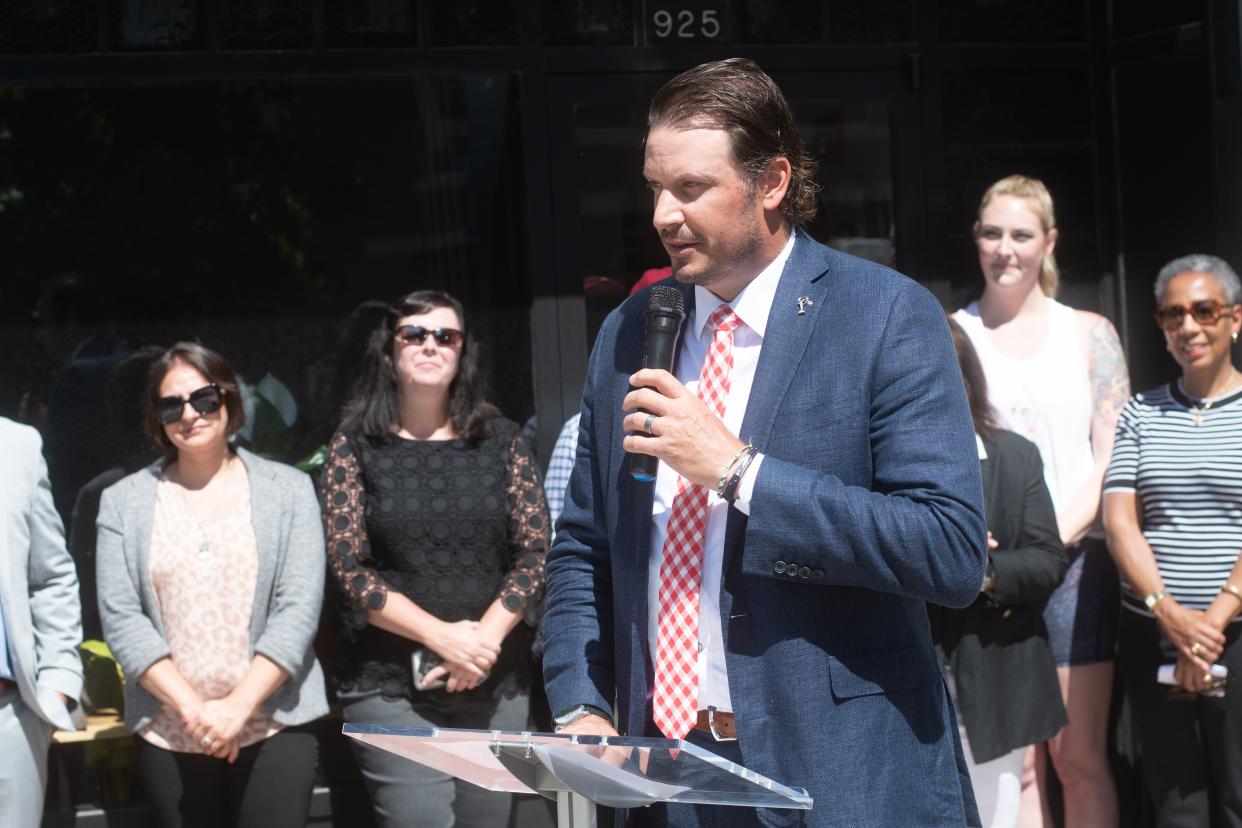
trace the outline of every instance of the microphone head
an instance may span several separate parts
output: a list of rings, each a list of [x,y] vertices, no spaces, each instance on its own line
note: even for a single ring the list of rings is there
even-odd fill
[[[684,318],[685,312],[685,304],[682,292],[675,287],[668,285],[657,285],[651,288],[647,309],[648,314],[655,313],[675,315],[679,318]]]

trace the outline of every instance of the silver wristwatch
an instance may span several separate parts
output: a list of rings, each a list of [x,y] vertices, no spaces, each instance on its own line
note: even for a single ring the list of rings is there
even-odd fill
[[[574,707],[554,717],[554,722],[555,730],[559,731],[584,717],[588,715],[595,715],[607,720],[608,716],[601,710],[589,705],[582,704]]]

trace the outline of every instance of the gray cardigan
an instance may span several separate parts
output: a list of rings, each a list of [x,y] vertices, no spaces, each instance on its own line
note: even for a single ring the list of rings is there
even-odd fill
[[[325,568],[324,538],[318,503],[310,478],[300,471],[238,449],[249,476],[253,525],[258,551],[258,574],[250,627],[251,652],[265,655],[289,676],[263,704],[264,711],[280,724],[297,726],[327,713],[323,672],[310,646],[318,626]],[[158,711],[161,703],[136,681],[155,662],[170,655],[157,600],[149,580],[148,554],[154,514],[156,486],[166,460],[162,459],[112,485],[103,492],[97,523],[98,533],[96,560],[99,610],[105,637],[126,678],[125,723],[134,733],[149,724]]]

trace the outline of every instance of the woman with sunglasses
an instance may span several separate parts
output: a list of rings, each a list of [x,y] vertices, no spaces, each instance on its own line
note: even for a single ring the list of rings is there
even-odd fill
[[[1242,285],[1233,269],[1217,256],[1191,255],[1167,263],[1155,280],[1156,320],[1182,376],[1164,386],[1135,395],[1123,409],[1104,489],[1104,516],[1110,550],[1125,581],[1118,656],[1121,678],[1134,712],[1146,786],[1157,808],[1157,826],[1242,825],[1242,689],[1233,685],[1242,677],[1242,649],[1236,620],[1242,610],[1242,379],[1230,353],[1242,327]]]
[[[200,345],[184,341],[162,353],[148,374],[146,416],[148,434],[167,456],[104,490],[98,519],[97,570],[99,608],[105,637],[123,670],[126,684],[125,722],[136,735],[140,776],[161,825],[303,826],[306,822],[318,751],[312,721],[327,712],[323,674],[311,648],[321,606],[325,561],[318,503],[309,476],[230,445],[230,438],[245,422],[235,374],[224,357]]]
[[[1055,300],[1059,279],[1054,253],[1058,236],[1052,198],[1041,181],[1016,174],[996,182],[984,193],[973,230],[984,285],[981,298],[952,315],[970,337],[985,371],[990,401],[1005,428],[1031,440],[1039,447],[1062,541],[1072,562],[1065,578],[1048,601],[1044,614],[1068,718],[1066,728],[1031,752],[1024,776],[1022,814],[1024,826],[1050,822],[1042,779],[1049,755],[1063,786],[1067,828],[1110,828],[1119,824],[1118,802],[1105,746],[1112,693],[1119,585],[1099,524],[1101,483],[1111,454],[1116,419],[1130,393],[1124,357],[1114,326],[1100,315],[1071,308]]]
[[[336,687],[347,723],[520,730],[526,728],[531,671],[531,631],[542,596],[544,552],[549,538],[547,510],[531,451],[515,423],[503,418],[482,397],[478,350],[457,300],[437,291],[418,291],[398,301],[373,335],[362,371],[331,444],[324,478],[325,518],[330,568],[340,586],[342,621],[334,667]],[[508,820],[512,796],[483,790],[381,750],[353,742],[380,826],[505,826]]]

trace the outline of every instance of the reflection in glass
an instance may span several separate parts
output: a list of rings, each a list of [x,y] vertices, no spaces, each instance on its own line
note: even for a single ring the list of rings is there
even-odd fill
[[[515,77],[500,73],[349,82],[213,83],[0,90],[0,267],[8,276],[0,317],[0,414],[34,424],[42,430],[58,507],[68,518],[79,490],[99,473],[129,463],[132,446],[108,436],[109,384],[116,367],[139,348],[193,338],[229,357],[241,376],[249,422],[242,439],[258,452],[289,462],[305,458],[330,435],[378,310],[367,300],[388,299],[417,288],[449,289],[469,305],[488,353],[505,355],[504,371],[493,370],[491,394],[514,420],[529,417],[532,407],[527,284],[521,240],[520,138]]]

